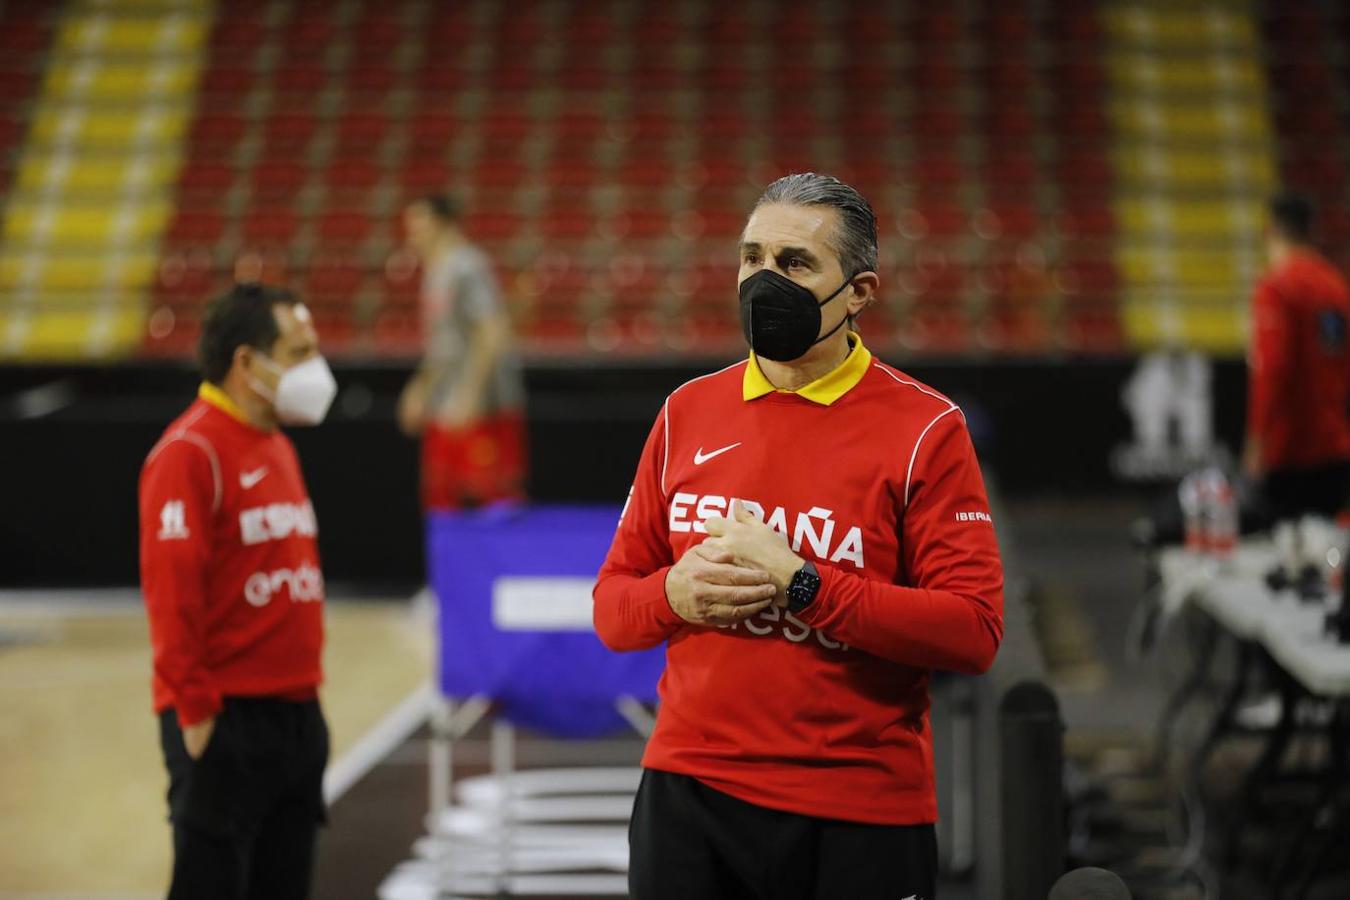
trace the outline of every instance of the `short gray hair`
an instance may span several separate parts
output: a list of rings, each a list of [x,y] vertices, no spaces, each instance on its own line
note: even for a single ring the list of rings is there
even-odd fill
[[[755,208],[774,203],[829,207],[840,211],[840,223],[828,243],[838,256],[846,275],[850,277],[865,271],[876,271],[878,264],[878,246],[875,214],[867,200],[853,187],[832,176],[810,172],[786,175],[771,183],[756,202]]]

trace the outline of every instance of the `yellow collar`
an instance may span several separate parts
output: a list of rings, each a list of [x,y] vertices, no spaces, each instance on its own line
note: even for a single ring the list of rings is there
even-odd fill
[[[743,400],[750,401],[774,392],[795,394],[818,404],[828,406],[837,401],[861,381],[871,364],[872,356],[856,333],[850,332],[849,339],[853,348],[844,361],[833,370],[810,383],[796,390],[777,389],[763,373],[752,351],[743,378]]]
[[[199,388],[198,394],[199,398],[216,407],[241,423],[253,427],[243,412],[224,390],[209,382],[204,381]]]

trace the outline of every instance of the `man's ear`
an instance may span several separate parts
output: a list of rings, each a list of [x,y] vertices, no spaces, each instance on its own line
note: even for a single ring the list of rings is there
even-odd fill
[[[246,372],[251,364],[254,349],[246,345],[241,344],[235,348],[232,358],[232,368],[236,367],[242,372]]]
[[[854,276],[851,283],[852,292],[847,301],[849,316],[855,316],[874,302],[879,285],[879,277],[876,272],[867,271]]]

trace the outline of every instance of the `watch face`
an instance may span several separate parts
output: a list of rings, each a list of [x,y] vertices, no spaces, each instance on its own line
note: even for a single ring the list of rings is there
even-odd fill
[[[818,575],[814,573],[808,565],[794,574],[793,578],[786,592],[791,610],[798,611],[811,603],[814,599],[819,589],[821,581]]]

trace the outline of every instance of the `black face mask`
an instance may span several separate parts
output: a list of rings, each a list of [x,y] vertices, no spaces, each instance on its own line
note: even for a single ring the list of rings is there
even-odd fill
[[[826,334],[817,338],[822,322],[821,309],[851,283],[851,278],[822,301],[818,301],[810,290],[771,270],[761,269],[741,282],[739,288],[740,316],[744,336],[756,355],[776,362],[786,362],[800,358],[813,346],[829,337],[849,320],[846,316]]]

